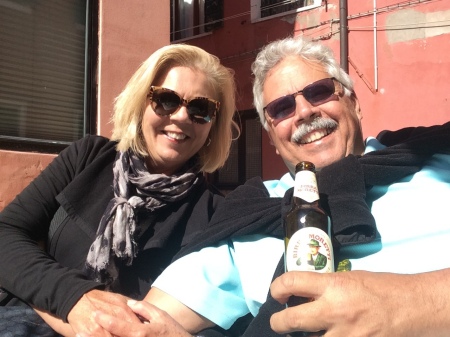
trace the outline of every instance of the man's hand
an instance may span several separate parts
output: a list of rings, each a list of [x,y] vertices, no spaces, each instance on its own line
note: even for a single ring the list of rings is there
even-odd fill
[[[170,315],[145,301],[137,301],[131,300],[127,302],[132,311],[141,317],[142,322],[134,322],[118,319],[115,317],[98,310],[95,314],[95,320],[98,324],[112,335],[119,337],[156,337],[154,336],[162,337],[166,336],[179,337],[192,337],[189,333],[184,330]],[[79,335],[79,337],[86,337],[91,335]]]
[[[82,297],[71,310],[68,316],[68,322],[75,333],[85,333],[88,335],[98,337],[111,337],[110,333],[97,323],[94,317],[94,313],[99,310],[112,317],[119,318],[127,322],[141,323],[139,319],[127,305],[128,298],[119,294],[112,293],[98,290],[91,290],[82,296]]]
[[[354,271],[325,274],[310,272],[288,272],[277,278],[271,285],[271,295],[281,303],[286,303],[291,295],[313,298],[316,300],[295,307],[291,307],[272,315],[270,322],[273,330],[278,333],[287,333],[295,331],[326,331],[325,336],[335,337],[362,336],[384,337],[391,336],[402,337],[425,336],[447,336],[450,329],[450,312],[449,291],[450,269],[433,272],[411,275]]]

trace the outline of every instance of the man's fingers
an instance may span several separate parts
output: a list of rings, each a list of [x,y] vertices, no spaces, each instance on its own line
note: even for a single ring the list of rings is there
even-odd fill
[[[327,278],[328,274],[321,274],[313,272],[298,272],[294,271],[292,272],[288,272],[276,278],[271,285],[270,289],[272,297],[282,304],[286,303],[290,296],[295,296],[310,298],[317,298],[322,294],[326,286]]]
[[[150,322],[154,319],[156,319],[164,312],[148,302],[142,301],[128,300],[127,304],[135,314],[139,315],[141,317],[141,321],[146,322]]]
[[[270,319],[271,328],[276,332],[282,334],[297,331],[317,332],[326,329],[326,325],[321,318],[320,306],[319,304],[312,302],[307,303],[285,309],[280,312],[273,314]]]
[[[272,315],[270,321],[271,326],[274,331],[281,334],[297,331],[317,332],[327,330],[328,326],[325,320],[328,307],[325,300],[322,296],[329,285],[336,282],[333,278],[336,274],[324,274],[313,272],[287,272],[274,280],[270,288],[272,297],[281,303],[286,303],[291,296],[296,296],[311,299],[309,302],[287,308],[278,313]]]

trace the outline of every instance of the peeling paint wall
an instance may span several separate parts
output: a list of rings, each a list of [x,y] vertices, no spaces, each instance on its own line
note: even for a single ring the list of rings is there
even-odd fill
[[[392,27],[396,29],[388,30],[386,35],[388,44],[392,44],[402,42],[407,42],[420,39],[426,39],[445,34],[450,34],[450,10],[425,13],[417,9],[406,9],[395,13],[387,15],[386,22],[386,28]]]

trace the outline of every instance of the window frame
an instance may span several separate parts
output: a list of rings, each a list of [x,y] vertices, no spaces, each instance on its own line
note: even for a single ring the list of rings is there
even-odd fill
[[[251,23],[255,23],[268,20],[275,18],[297,13],[309,10],[320,7],[322,4],[322,0],[314,0],[314,4],[313,5],[309,5],[292,10],[280,13],[265,17],[261,18],[261,0],[250,0],[251,4]]]
[[[222,27],[223,25],[224,12],[223,7],[223,0],[217,0],[213,3],[206,4],[209,0],[193,0],[193,20],[193,27],[180,28],[176,19],[179,17],[179,9],[178,0],[170,0],[170,41],[178,43],[188,40],[212,34],[214,30]],[[207,20],[208,15],[216,14],[218,13],[220,17],[212,21]],[[216,4],[216,11],[208,11],[207,7],[213,4]],[[181,36],[183,30],[191,31],[189,35],[185,36]]]
[[[97,134],[97,89],[96,78],[98,51],[98,0],[86,0],[86,18],[85,51],[85,67],[84,88],[83,117],[84,121],[82,134]],[[0,135],[0,150],[10,150],[24,152],[34,152],[54,154],[58,153],[71,143],[66,141],[52,141],[28,138],[20,137],[13,137]]]

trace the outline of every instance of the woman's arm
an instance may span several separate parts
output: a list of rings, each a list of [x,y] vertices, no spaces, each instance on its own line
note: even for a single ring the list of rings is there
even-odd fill
[[[61,319],[53,315],[48,312],[35,308],[33,308],[40,317],[54,330],[58,333],[63,336],[70,337],[75,337],[76,334],[68,323],[64,323]]]
[[[21,192],[0,214],[0,271],[0,284],[6,289],[28,303],[62,316],[63,311],[67,312],[79,298],[82,293],[98,286],[95,282],[87,280],[81,271],[64,267],[40,248],[39,243],[48,240],[50,222],[60,205],[56,198],[83,168],[87,164],[80,159],[94,153],[93,149],[96,145],[101,148],[107,141],[102,142],[86,138],[73,144],[60,153],[36,179]]]
[[[34,309],[52,329],[64,336],[73,337],[77,334],[86,333],[98,337],[111,337],[110,333],[97,323],[95,316],[100,311],[105,315],[112,317],[117,321],[122,321],[125,323],[140,324],[141,320],[130,308],[127,304],[130,299],[122,295],[114,293],[98,290],[91,290],[82,296],[69,313],[68,318],[68,323],[64,323],[63,320],[48,312],[35,308]]]

